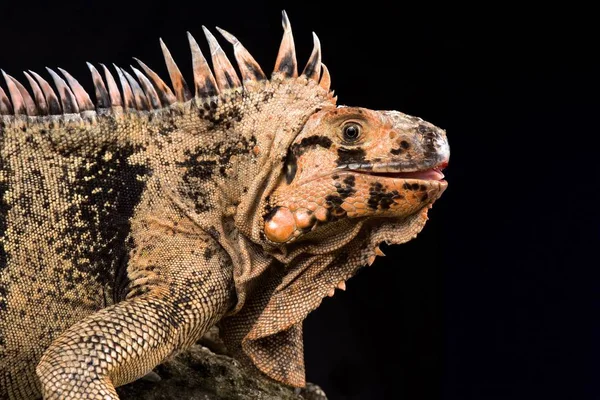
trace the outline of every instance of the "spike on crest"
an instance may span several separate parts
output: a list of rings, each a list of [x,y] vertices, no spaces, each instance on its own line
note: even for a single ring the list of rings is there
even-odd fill
[[[138,110],[149,110],[149,102],[144,92],[141,87],[138,83],[133,76],[123,69],[121,69],[127,80],[128,81],[133,93],[136,105]]]
[[[302,74],[308,78],[317,81],[319,81],[321,70],[321,50],[320,41],[314,31],[313,34],[314,48]]]
[[[113,64],[113,66],[117,72],[121,86],[123,94],[123,99],[124,107],[128,109],[137,109],[137,107],[133,93],[131,88],[121,69],[117,65]]]
[[[75,113],[79,113],[79,108],[75,96],[69,87],[66,83],[57,73],[50,69],[51,68],[46,67],[47,71],[49,72],[52,77],[55,84],[58,90],[64,113],[66,114]]]
[[[110,98],[108,92],[100,74],[98,71],[91,63],[87,62],[87,65],[91,73],[95,89],[95,93],[97,102],[97,108],[102,109],[109,108],[111,103],[110,102]]]
[[[115,80],[108,68],[104,64],[100,64],[103,68],[107,84],[111,107],[120,107],[123,105],[122,98]]]
[[[220,91],[231,88],[240,87],[241,83],[234,68],[214,36],[205,26],[202,26],[210,48],[213,67],[217,84]]]
[[[287,77],[296,77],[298,76],[296,55],[294,42],[290,23],[285,11],[282,11],[282,24],[284,29],[284,33],[275,65],[274,73],[278,72]]]
[[[195,96],[198,98],[205,98],[219,94],[219,90],[215,79],[206,59],[203,55],[194,37],[188,32],[187,33],[188,39],[192,56],[193,71],[195,88]]]
[[[138,78],[143,89],[150,103],[151,109],[158,109],[162,107],[159,96],[156,91],[149,79],[139,70],[132,66],[130,66],[133,71]]]
[[[328,91],[330,90],[331,83],[331,79],[330,74],[326,65],[322,63],[321,65],[322,67],[322,74],[321,78],[319,82],[319,86]]]
[[[224,30],[218,27],[216,28],[226,40],[232,44],[234,49],[234,55],[236,59],[244,82],[248,81],[265,80],[266,76],[260,66],[248,51],[235,36]]]
[[[24,101],[18,89],[9,75],[2,71],[2,76],[3,74],[7,86],[15,115],[26,115],[27,112],[25,106]]]
[[[43,93],[40,87],[33,77],[27,72],[23,71],[23,73],[26,77],[32,89],[39,114],[44,115],[48,115],[48,107]]]
[[[62,114],[62,110],[60,102],[56,94],[50,84],[38,74],[36,72],[29,70],[29,73],[32,74],[39,84],[44,94],[48,108],[49,114],[54,115]]]
[[[165,82],[152,70],[144,63],[140,60],[136,58],[134,59],[141,67],[148,76],[152,81],[155,88],[157,92],[160,97],[162,104],[166,106],[175,103],[177,99],[171,90]]]
[[[65,70],[61,68],[57,68],[65,77],[71,90],[75,97],[80,111],[94,110],[94,106],[89,96],[85,90],[74,77]]]
[[[165,61],[174,90],[178,101],[185,102],[192,98],[191,94],[185,81],[179,69],[164,42],[161,38],[160,40],[160,44],[165,60]]]
[[[2,88],[1,86],[0,88],[0,115],[12,115],[13,113],[12,105],[6,94]]]
[[[37,107],[33,99],[28,92],[24,86],[13,77],[3,72],[8,88],[12,99],[13,95],[13,91],[17,90],[16,91],[19,95],[22,102],[23,108],[17,106],[14,98],[13,101],[15,112],[15,114],[17,109],[24,110],[26,115],[31,116],[37,115]]]

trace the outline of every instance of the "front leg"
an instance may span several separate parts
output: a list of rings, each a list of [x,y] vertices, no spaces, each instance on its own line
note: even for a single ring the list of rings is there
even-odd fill
[[[44,399],[118,399],[115,387],[128,383],[144,375],[175,351],[192,344],[228,310],[234,297],[231,292],[233,287],[230,260],[223,250],[209,237],[188,237],[170,234],[146,238],[131,257],[133,264],[127,268],[130,281],[127,299],[87,317],[64,332],[55,340],[44,354],[37,368],[37,373],[41,381]]]

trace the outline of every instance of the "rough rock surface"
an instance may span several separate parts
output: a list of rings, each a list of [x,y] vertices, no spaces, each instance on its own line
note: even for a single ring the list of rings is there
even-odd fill
[[[309,384],[306,389],[300,391],[278,383],[243,369],[239,363],[229,356],[212,353],[209,349],[198,344],[154,369],[157,375],[151,375],[117,389],[122,400],[164,400],[168,399],[187,400],[232,400],[236,399],[245,400],[273,400],[277,399],[290,400],[327,400],[325,394],[318,386]]]

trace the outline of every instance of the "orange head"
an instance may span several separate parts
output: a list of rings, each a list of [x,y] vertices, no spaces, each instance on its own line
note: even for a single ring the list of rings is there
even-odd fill
[[[292,242],[324,225],[345,218],[369,218],[378,217],[401,218],[409,216],[432,204],[446,190],[447,184],[441,171],[449,161],[449,147],[444,130],[422,120],[396,111],[376,111],[355,107],[341,107],[317,112],[307,122],[290,147],[286,163],[285,177],[270,197],[269,204],[270,210],[264,219],[264,233],[269,241],[282,244]]]

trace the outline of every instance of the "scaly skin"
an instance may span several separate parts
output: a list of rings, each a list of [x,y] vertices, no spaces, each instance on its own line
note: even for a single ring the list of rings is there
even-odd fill
[[[49,85],[31,83],[33,95],[6,75],[11,100],[0,90],[0,399],[118,399],[114,388],[141,377],[166,358],[197,341],[210,326],[219,323],[225,343],[242,363],[288,385],[305,385],[301,322],[325,297],[378,255],[379,242],[398,244],[412,239],[424,226],[429,208],[447,186],[438,170],[447,164],[450,151],[443,131],[421,120],[393,111],[373,111],[360,108],[336,108],[328,72],[321,64],[318,41],[303,74],[298,76],[290,26],[284,14],[284,38],[271,80],[233,36],[222,33],[233,44],[243,79],[239,79],[212,35],[207,34],[215,67],[214,76],[192,40],[196,94],[193,98],[167,50],[165,54],[175,93],[145,69],[152,82],[138,74],[139,83],[119,70],[122,93],[108,74],[104,80],[92,69],[97,95],[96,109],[83,89],[67,75],[68,85],[55,78],[61,104]]]
[[[351,107],[318,112],[311,117],[292,145],[288,162],[287,184],[283,184],[274,191],[270,204],[273,209],[267,218],[265,230],[269,240],[279,243],[287,243],[323,224],[345,218],[378,217],[403,217],[414,213],[438,199],[447,186],[439,170],[447,164],[449,151],[444,131],[422,120],[396,112],[376,112],[360,108]],[[347,127],[358,129],[357,138],[344,138],[344,131]]]

